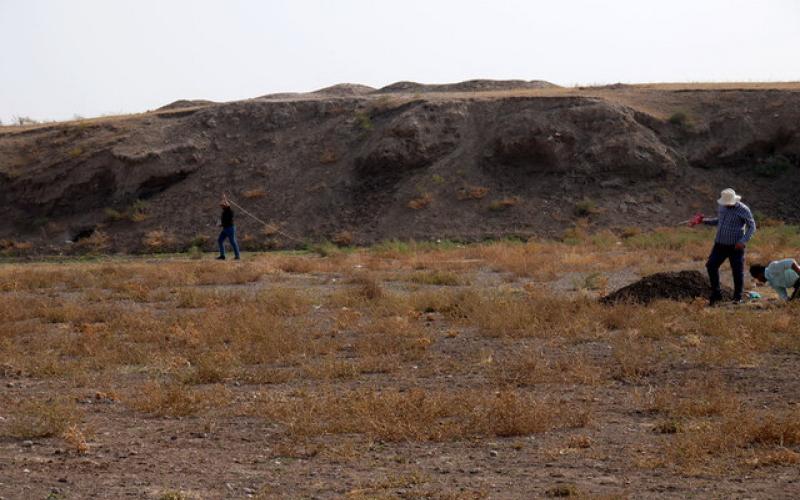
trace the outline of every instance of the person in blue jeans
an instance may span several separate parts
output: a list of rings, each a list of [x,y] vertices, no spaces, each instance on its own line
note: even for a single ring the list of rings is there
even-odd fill
[[[238,244],[236,238],[236,233],[235,226],[233,221],[234,217],[234,213],[231,208],[230,203],[224,194],[220,206],[222,209],[221,222],[222,230],[218,238],[218,243],[220,255],[217,260],[226,260],[224,244],[225,239],[228,239],[233,249],[236,260],[240,260],[240,253]]]
[[[714,305],[722,299],[720,287],[719,269],[725,260],[729,260],[733,274],[734,288],[734,302],[741,302],[743,289],[744,275],[745,253],[746,246],[756,231],[756,224],[752,213],[748,207],[740,201],[741,197],[732,189],[728,188],[722,191],[718,201],[719,209],[717,218],[707,218],[699,215],[691,221],[691,225],[703,224],[717,226],[717,231],[714,244],[706,265],[712,289],[709,304]]]

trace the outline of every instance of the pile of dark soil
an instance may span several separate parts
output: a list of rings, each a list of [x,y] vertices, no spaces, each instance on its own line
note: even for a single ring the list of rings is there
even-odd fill
[[[698,271],[673,272],[657,273],[643,278],[600,299],[603,303],[610,304],[622,302],[630,302],[647,304],[655,300],[662,299],[685,301],[692,300],[699,297],[706,298],[710,296],[710,284],[708,278]],[[723,287],[723,299],[728,300],[732,298],[732,292],[729,288]]]

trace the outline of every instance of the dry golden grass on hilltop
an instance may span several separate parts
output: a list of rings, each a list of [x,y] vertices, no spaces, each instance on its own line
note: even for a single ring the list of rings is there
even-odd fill
[[[0,397],[0,458],[19,460],[19,440],[36,439],[39,446],[66,450],[61,468],[77,467],[74,456],[106,461],[101,449],[128,450],[133,440],[161,458],[187,447],[176,424],[224,441],[230,459],[257,464],[259,454],[286,455],[321,472],[319,482],[306,484],[293,468],[260,472],[298,492],[325,491],[338,480],[351,481],[353,491],[380,491],[381,470],[409,473],[406,463],[427,463],[427,453],[444,454],[461,466],[446,466],[465,491],[486,492],[481,476],[520,478],[522,472],[535,474],[534,489],[567,488],[538,472],[544,462],[576,485],[576,492],[626,495],[623,486],[600,487],[585,478],[586,460],[599,460],[635,481],[674,483],[698,474],[694,481],[723,482],[744,470],[756,477],[800,462],[800,440],[793,369],[800,346],[796,307],[731,309],[665,301],[646,306],[631,304],[601,306],[586,287],[565,285],[567,274],[606,276],[666,269],[701,268],[708,246],[707,232],[663,230],[650,235],[573,234],[563,242],[498,242],[475,245],[387,243],[370,249],[329,251],[325,257],[312,254],[250,254],[236,264],[178,258],[97,260],[88,262],[5,264],[0,267],[0,375],[8,388]],[[794,228],[767,228],[750,252],[761,257],[791,255],[798,242]],[[402,487],[412,494],[452,492],[453,484],[424,473]],[[157,428],[179,435],[175,445],[164,446]],[[190,474],[187,480],[209,494],[220,491]],[[69,473],[78,493],[92,490],[82,477]],[[34,474],[50,475],[52,466],[27,464]],[[191,452],[212,461],[221,459],[204,447]],[[205,472],[224,484],[226,467]],[[131,471],[110,463],[107,474],[125,475]],[[165,491],[173,485],[168,469],[160,477]],[[486,464],[488,450],[498,450],[491,466]]]

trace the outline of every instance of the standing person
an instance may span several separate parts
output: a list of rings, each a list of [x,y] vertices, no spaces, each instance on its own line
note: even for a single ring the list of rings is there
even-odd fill
[[[224,242],[227,237],[234,251],[236,261],[240,259],[239,247],[236,238],[236,233],[235,226],[233,221],[234,215],[226,195],[224,193],[220,205],[222,209],[221,222],[222,230],[218,238],[218,243],[220,255],[217,260],[226,260]]]
[[[782,300],[787,301],[796,299],[800,290],[800,267],[794,259],[789,258],[781,260],[773,261],[766,266],[755,264],[750,267],[750,273],[752,277],[761,283],[768,283],[777,293]],[[788,293],[788,288],[795,288],[790,298]]]
[[[691,222],[691,226],[702,224],[717,226],[717,231],[714,244],[706,265],[712,289],[709,304],[714,305],[722,299],[720,287],[719,269],[725,260],[730,260],[734,284],[734,302],[740,302],[742,298],[744,275],[745,252],[746,246],[756,230],[756,224],[750,209],[740,201],[741,197],[732,189],[728,188],[722,191],[718,201],[719,209],[717,218],[706,218],[701,215],[696,216]]]

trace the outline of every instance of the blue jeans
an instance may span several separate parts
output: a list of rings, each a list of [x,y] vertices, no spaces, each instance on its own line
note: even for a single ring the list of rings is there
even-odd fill
[[[226,238],[229,240],[234,252],[236,258],[239,259],[240,257],[239,247],[236,239],[236,235],[235,226],[223,228],[218,238],[218,245],[221,258],[225,256],[224,242]]]
[[[734,288],[734,300],[740,300],[742,296],[744,277],[745,249],[736,249],[734,245],[726,245],[715,243],[706,265],[707,270],[711,284],[713,296],[717,298],[720,296],[720,286],[719,269],[725,260],[729,260],[733,274]]]

